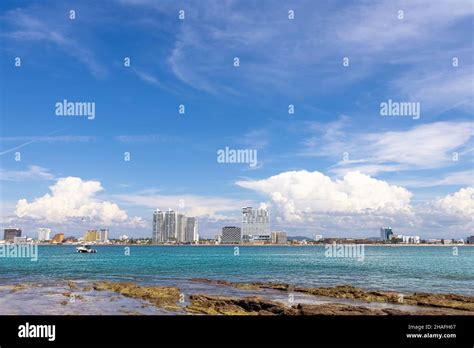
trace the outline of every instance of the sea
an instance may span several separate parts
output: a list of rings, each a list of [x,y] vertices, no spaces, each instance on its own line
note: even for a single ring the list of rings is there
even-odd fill
[[[387,290],[405,293],[422,292],[474,295],[474,247],[466,246],[449,247],[443,246],[365,246],[363,259],[355,257],[328,257],[325,246],[226,246],[160,246],[104,245],[93,246],[98,252],[94,254],[78,254],[73,245],[39,245],[36,262],[26,258],[0,257],[0,285],[26,283],[47,284],[55,281],[74,280],[91,280],[132,281],[149,285],[189,285],[192,278],[204,278],[237,282],[279,282],[308,287],[334,286],[348,284],[368,290]]]

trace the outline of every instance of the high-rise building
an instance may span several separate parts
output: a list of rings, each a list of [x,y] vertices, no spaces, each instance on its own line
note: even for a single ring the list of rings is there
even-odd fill
[[[164,222],[164,236],[165,242],[169,242],[176,241],[177,239],[177,213],[170,209],[166,213],[165,211]]]
[[[286,232],[280,231],[282,232],[272,232],[271,237],[272,244],[287,244],[287,236]]]
[[[21,229],[17,228],[13,228],[9,227],[11,228],[4,228],[4,240],[7,241],[13,241],[15,237],[21,237],[22,231]]]
[[[191,243],[199,241],[197,218],[193,217],[186,217],[185,214],[169,210],[164,213],[161,210],[157,209],[153,214],[152,239],[154,244],[163,243],[170,243],[174,242],[185,243]]]
[[[226,226],[222,228],[222,233],[220,237],[220,244],[240,244],[241,242],[241,228],[233,226]]]
[[[314,241],[318,242],[319,241],[323,239],[323,236],[318,234],[315,234],[314,239]]]
[[[96,230],[88,230],[84,235],[83,240],[86,242],[96,242],[100,240],[100,233]]]
[[[467,244],[474,244],[474,236],[470,236],[468,237],[467,238]]]
[[[177,213],[176,224],[176,238],[178,242],[183,243],[187,242],[186,239],[186,231],[187,219],[185,215],[181,213]]]
[[[251,207],[244,207],[242,210],[242,234],[245,235],[251,236],[250,239],[261,240],[270,240],[270,214],[269,209],[264,208],[254,209]]]
[[[45,241],[50,240],[50,236],[51,230],[50,228],[38,228],[38,241]]]
[[[162,211],[158,209],[153,213],[153,218],[152,237],[153,243],[161,243],[165,241],[164,234],[164,215]]]
[[[101,243],[105,243],[108,242],[108,238],[109,230],[107,229],[100,229],[99,234],[99,240]]]
[[[197,242],[199,241],[198,228],[198,221],[196,217],[189,217],[186,219],[185,238],[185,242],[188,243],[192,243]]]
[[[393,232],[391,227],[383,227],[380,229],[381,235],[381,240],[384,241],[388,241],[392,239],[393,233]]]

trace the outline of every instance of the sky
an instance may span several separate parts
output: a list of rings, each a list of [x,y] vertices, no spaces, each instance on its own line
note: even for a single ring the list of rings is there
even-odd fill
[[[391,226],[395,233],[430,238],[463,238],[474,233],[474,155],[473,148],[474,74],[473,29],[474,4],[471,0],[441,1],[270,1],[224,0],[220,1],[120,0],[84,1],[4,1],[0,2],[0,163],[1,227],[21,227],[28,236],[36,237],[36,228],[45,227],[79,237],[88,229],[109,227],[111,238],[124,234],[135,237],[151,237],[152,211],[173,209],[198,218],[200,237],[214,237],[224,225],[240,225],[242,206],[267,207],[271,210],[271,231],[284,230],[291,236],[377,237],[381,226]],[[62,101],[94,104],[95,114],[60,115],[56,104]],[[255,164],[244,157],[218,161],[218,151],[239,151],[257,156]],[[411,106],[400,113],[393,109],[400,105]],[[390,114],[381,112],[390,103]]]

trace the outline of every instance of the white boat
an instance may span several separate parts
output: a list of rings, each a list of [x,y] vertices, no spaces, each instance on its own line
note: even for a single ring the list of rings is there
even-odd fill
[[[97,250],[90,248],[92,247],[88,245],[84,245],[82,246],[76,247],[76,252],[79,253],[97,253]]]

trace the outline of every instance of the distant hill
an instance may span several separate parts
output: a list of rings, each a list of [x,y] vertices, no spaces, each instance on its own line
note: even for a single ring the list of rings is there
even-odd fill
[[[381,240],[381,238],[379,237],[372,237],[368,238],[365,238],[369,240],[376,241]]]

